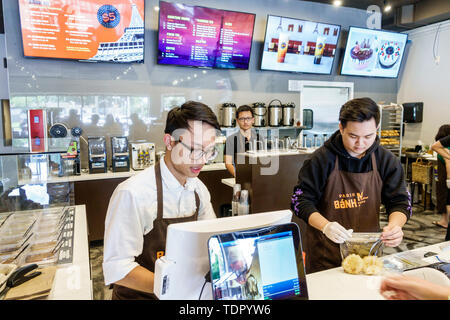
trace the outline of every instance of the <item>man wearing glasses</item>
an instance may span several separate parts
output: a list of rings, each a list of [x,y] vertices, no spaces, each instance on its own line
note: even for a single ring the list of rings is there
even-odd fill
[[[106,285],[113,284],[113,299],[155,299],[153,292],[155,261],[164,254],[168,224],[216,218],[211,203],[210,194],[206,187],[197,177],[205,163],[218,155],[215,145],[216,132],[221,130],[216,117],[209,107],[199,102],[190,101],[173,109],[168,113],[163,141],[166,147],[165,156],[153,166],[129,178],[118,186],[111,197],[105,222],[104,251],[103,270]]]
[[[254,111],[249,105],[243,105],[238,108],[236,112],[236,116],[237,122],[239,126],[239,131],[234,134],[227,137],[224,153],[224,157],[225,165],[228,171],[236,178],[236,165],[237,161],[236,156],[237,153],[242,153],[250,150],[250,145],[255,146],[258,139],[255,130],[252,130],[254,122]]]

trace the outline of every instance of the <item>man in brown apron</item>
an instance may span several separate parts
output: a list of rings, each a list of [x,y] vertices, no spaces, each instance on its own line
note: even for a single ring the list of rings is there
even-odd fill
[[[380,204],[384,203],[390,221],[383,230],[381,238],[386,246],[399,246],[403,236],[402,228],[411,214],[411,206],[400,162],[391,152],[380,146],[377,132],[380,116],[377,104],[368,98],[352,99],[342,106],[339,117],[340,122],[338,131],[306,161],[299,174],[299,183],[294,189],[291,206],[294,213],[307,222],[305,250],[306,254],[306,273],[315,272],[339,266],[341,262],[339,245],[351,236],[352,232],[380,232],[379,219]]]
[[[153,166],[133,176],[118,186],[111,198],[105,223],[104,256],[103,270],[106,284],[114,284],[112,299],[157,299],[153,292],[155,261],[164,254],[168,224],[216,218],[211,204],[209,192],[197,177],[205,163],[217,155],[215,144],[216,130],[220,129],[217,119],[209,107],[201,103],[190,101],[170,111],[167,118],[164,140],[166,147],[166,155]]]

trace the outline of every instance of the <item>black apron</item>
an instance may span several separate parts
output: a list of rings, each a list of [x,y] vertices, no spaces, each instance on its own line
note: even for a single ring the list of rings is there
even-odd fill
[[[379,213],[381,201],[382,181],[377,169],[376,161],[374,153],[371,154],[372,164],[372,171],[365,173],[352,173],[339,170],[339,165],[338,156],[336,156],[335,166],[327,181],[327,185],[317,208],[320,214],[330,221],[335,221],[347,229],[353,229],[354,232],[380,232],[379,219]],[[321,232],[308,224],[306,238],[307,245],[306,256],[306,272],[310,273],[341,266],[341,261],[340,246],[329,239]]]
[[[200,202],[198,194],[195,191],[196,210],[192,216],[180,218],[163,218],[163,191],[160,164],[158,161],[155,165],[155,175],[157,191],[157,217],[153,223],[153,228],[149,233],[145,235],[143,241],[144,241],[142,253],[134,259],[138,264],[152,272],[154,272],[155,263],[158,258],[164,255],[165,245],[166,245],[167,227],[173,223],[196,221],[198,217]],[[113,289],[112,300],[144,300],[149,299],[153,300],[158,298],[153,294],[139,291],[115,284]]]

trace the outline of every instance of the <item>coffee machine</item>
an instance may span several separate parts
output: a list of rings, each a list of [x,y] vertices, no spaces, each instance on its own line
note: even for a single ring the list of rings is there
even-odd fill
[[[105,137],[88,137],[88,147],[89,169],[89,173],[107,173],[107,161],[106,146],[106,142]]]
[[[129,150],[128,145],[128,141],[127,137],[111,137],[112,162],[112,172],[120,172],[129,171],[130,167]]]
[[[131,165],[132,170],[142,170],[147,168],[150,166],[155,164],[155,144],[143,141],[139,141],[135,142],[130,142]]]

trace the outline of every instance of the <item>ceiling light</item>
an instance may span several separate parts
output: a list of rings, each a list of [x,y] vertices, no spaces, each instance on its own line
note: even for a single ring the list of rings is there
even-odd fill
[[[389,5],[386,5],[384,8],[384,12],[388,12],[392,9],[391,5],[387,4]]]
[[[333,3],[334,6],[341,6],[342,5],[342,1],[340,0],[334,0]]]

